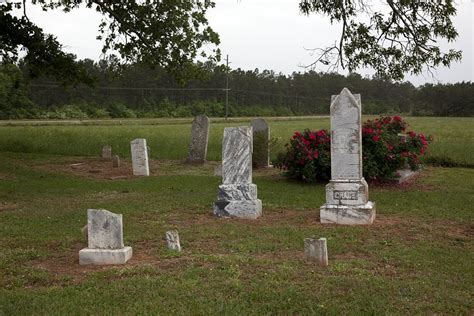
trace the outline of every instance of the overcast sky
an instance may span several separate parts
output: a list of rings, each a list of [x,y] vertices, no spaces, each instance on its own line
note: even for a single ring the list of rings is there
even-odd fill
[[[331,25],[328,19],[320,15],[303,16],[299,13],[297,0],[216,0],[216,7],[207,13],[212,28],[219,33],[221,40],[220,48],[224,57],[228,53],[232,68],[241,68],[246,70],[261,69],[269,69],[289,75],[294,71],[306,71],[300,66],[310,64],[314,57],[305,48],[325,47],[335,42],[340,33],[340,25]],[[75,54],[81,59],[86,58],[97,60],[101,57],[101,43],[94,38],[98,35],[99,15],[93,10],[82,8],[66,14],[56,10],[44,12],[37,6],[29,5],[27,9],[29,18],[50,33],[54,34],[66,46],[66,50]],[[474,0],[456,0],[458,12],[454,20],[459,36],[455,43],[441,43],[441,47],[445,49],[453,48],[463,50],[463,62],[453,64],[451,68],[439,67],[436,72],[436,80],[427,74],[423,76],[406,77],[417,86],[426,82],[449,82],[474,81],[474,64],[473,60],[474,46]],[[371,74],[370,70],[362,70],[361,74]]]

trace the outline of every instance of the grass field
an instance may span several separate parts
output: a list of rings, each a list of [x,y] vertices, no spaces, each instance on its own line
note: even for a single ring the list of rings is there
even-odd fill
[[[377,202],[377,219],[371,227],[322,226],[318,221],[318,210],[325,200],[324,184],[307,185],[283,179],[276,170],[255,171],[254,176],[263,204],[263,217],[254,221],[215,218],[210,213],[220,179],[212,174],[217,162],[210,162],[202,166],[189,166],[172,159],[185,158],[190,128],[189,121],[148,121],[144,124],[111,122],[85,126],[0,126],[0,315],[63,314],[406,314],[474,314],[474,230],[472,206],[474,202],[474,168],[426,168],[414,184],[398,187],[370,185],[370,200]],[[87,208],[104,208],[124,215],[125,244],[133,247],[134,257],[127,265],[111,267],[86,267],[78,265],[78,251],[87,244],[79,229],[85,225]],[[449,157],[459,162],[473,163],[474,143],[473,119],[441,118],[408,118],[414,130],[436,135],[431,154]],[[123,157],[128,157],[129,139],[147,137],[154,158],[151,177],[110,180],[102,174],[72,170],[69,165],[79,161],[106,169],[111,165],[97,158],[103,144],[109,144]],[[321,268],[303,260],[303,239],[312,236],[328,238],[329,267]],[[328,127],[328,118],[270,122],[273,133],[284,142],[295,129]],[[248,121],[217,123],[212,124],[209,154],[212,160],[219,160],[221,132],[226,125],[245,125]],[[167,251],[163,238],[166,230],[179,229],[183,253]],[[129,161],[125,160],[120,172],[130,173]]]
[[[5,151],[82,156],[98,156],[103,145],[108,144],[112,145],[114,152],[122,157],[130,157],[130,140],[137,138],[146,138],[151,149],[151,157],[158,159],[181,159],[186,158],[190,133],[191,119],[175,119],[170,122],[161,118],[156,120],[144,120],[142,125],[136,120],[112,120],[85,122],[81,125],[77,122],[70,125],[39,125],[26,124],[18,126],[0,125],[0,150]],[[448,157],[461,164],[474,164],[474,118],[414,118],[410,117],[406,119],[413,130],[433,135],[435,139],[429,155],[437,157]],[[303,117],[290,120],[270,119],[269,122],[273,137],[277,138],[278,142],[273,154],[283,149],[285,144],[296,130],[329,128],[329,117],[317,117],[313,118]],[[223,130],[225,126],[248,125],[251,119],[235,119],[227,124],[218,118],[211,126],[208,153],[208,160],[220,161]]]

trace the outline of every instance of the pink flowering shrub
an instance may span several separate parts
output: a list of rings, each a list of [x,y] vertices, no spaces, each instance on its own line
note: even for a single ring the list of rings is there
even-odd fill
[[[419,168],[422,163],[422,158],[428,150],[428,144],[432,140],[431,136],[427,137],[423,133],[418,134],[412,131],[405,134],[407,123],[399,116],[389,116],[369,120],[362,125],[363,169],[363,176],[368,179],[379,179],[395,177],[396,171],[407,166],[414,170]],[[325,181],[330,180],[330,136],[327,130],[312,131],[306,130],[302,133],[296,131],[286,146],[286,152],[280,154],[274,163],[275,166],[285,171],[286,177],[298,179],[308,182],[313,182],[318,180]]]

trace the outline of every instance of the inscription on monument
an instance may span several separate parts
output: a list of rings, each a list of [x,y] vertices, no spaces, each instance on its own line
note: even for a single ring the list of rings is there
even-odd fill
[[[358,192],[356,191],[340,191],[336,190],[334,191],[333,192],[333,198],[337,200],[357,200],[358,198]]]

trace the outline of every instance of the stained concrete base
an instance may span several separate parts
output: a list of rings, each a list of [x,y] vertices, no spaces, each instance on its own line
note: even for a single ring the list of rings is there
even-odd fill
[[[376,212],[375,203],[370,201],[364,205],[355,206],[324,204],[320,209],[320,223],[329,223],[345,225],[368,225],[372,224],[375,218]]]
[[[132,256],[132,247],[125,247],[120,249],[95,249],[85,248],[79,251],[79,261],[80,265],[112,265],[125,264]]]

